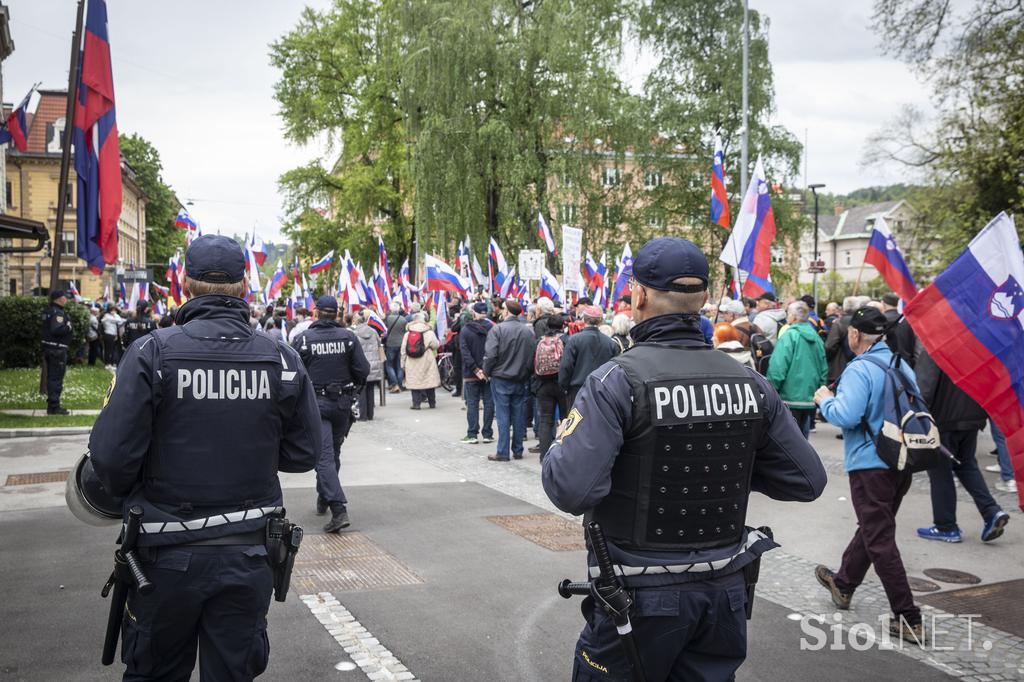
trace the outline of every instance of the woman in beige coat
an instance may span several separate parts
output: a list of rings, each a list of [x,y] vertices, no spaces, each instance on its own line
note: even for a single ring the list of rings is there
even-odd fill
[[[436,360],[437,351],[439,344],[436,335],[425,322],[426,316],[422,313],[417,313],[412,316],[412,321],[407,325],[401,348],[401,365],[406,377],[405,385],[411,391],[412,401],[411,409],[419,410],[422,402],[426,401],[431,409],[436,407],[435,389],[440,385],[440,377]],[[408,356],[410,334],[415,332],[421,333],[424,352],[420,357]]]

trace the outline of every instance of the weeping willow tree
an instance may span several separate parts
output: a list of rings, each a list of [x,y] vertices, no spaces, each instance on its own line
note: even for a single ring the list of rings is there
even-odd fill
[[[622,120],[630,99],[614,70],[621,50],[627,3],[616,0],[411,0],[405,4],[400,20],[408,42],[402,73],[402,103],[413,144],[409,172],[421,249],[449,253],[461,237],[469,235],[477,251],[492,237],[509,249],[536,245],[536,217],[539,210],[555,225],[559,202],[585,206],[600,183],[599,166],[606,161],[595,149],[595,140],[602,140],[601,153],[623,155],[632,141]]]

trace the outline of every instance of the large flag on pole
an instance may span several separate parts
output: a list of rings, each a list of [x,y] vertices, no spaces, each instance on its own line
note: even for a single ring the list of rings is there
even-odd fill
[[[548,252],[557,257],[557,250],[551,229],[545,220],[542,213],[538,211],[538,236],[545,244]]]
[[[491,291],[501,291],[509,272],[509,268],[504,256],[499,246],[495,240],[491,238],[489,243],[488,256],[488,263],[490,275]]]
[[[378,268],[384,278],[386,285],[389,299],[394,289],[394,282],[391,274],[389,261],[387,252],[382,238],[378,235]]]
[[[770,200],[769,189],[761,159],[758,157],[741,209],[727,243],[720,256],[720,260],[747,273],[742,290],[744,295],[756,297],[763,293],[774,291],[770,279],[771,247],[776,231]]]
[[[884,218],[879,216],[875,221],[865,256],[865,262],[875,267],[886,282],[903,301],[908,302],[917,295],[917,287],[901,252]]]
[[[310,274],[316,274],[329,269],[332,265],[334,252],[332,249],[324,256],[309,267]]]
[[[78,187],[77,206],[77,253],[97,275],[107,263],[114,263],[118,257],[118,221],[122,205],[122,181],[110,51],[107,28],[107,6],[105,0],[90,0],[85,21],[84,34],[77,77],[77,102],[73,133],[74,161]]]
[[[970,243],[965,251],[959,256],[906,306],[904,313],[932,358],[955,383],[983,407],[1005,436],[1018,483],[1024,483],[1024,285],[1024,260],[1013,220],[1001,212]],[[1024,487],[1018,485],[1019,502],[1024,511]]]
[[[716,134],[714,142],[714,154],[711,178],[711,206],[710,213],[711,221],[725,229],[729,229],[730,223],[729,207],[725,183],[724,158],[724,152],[720,135]]]
[[[186,209],[183,206],[179,211],[175,219],[175,226],[178,228],[188,230],[194,230],[198,227],[196,222],[192,218]]]
[[[427,291],[446,291],[463,296],[469,290],[470,284],[445,262],[429,254],[425,256],[426,287]]]
[[[0,145],[13,141],[17,150],[24,153],[27,149],[27,128],[26,115],[29,102],[37,86],[33,86],[23,100],[10,114],[0,129]]]
[[[621,298],[625,294],[629,278],[631,276],[633,260],[631,249],[628,242],[624,247],[621,255],[617,263],[616,275],[610,303],[613,307]]]
[[[289,279],[282,262],[279,258],[274,272],[267,285],[265,294],[267,302],[273,302],[278,298],[284,285]]]

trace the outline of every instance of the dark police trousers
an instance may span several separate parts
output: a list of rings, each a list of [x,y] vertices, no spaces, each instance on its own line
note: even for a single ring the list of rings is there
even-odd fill
[[[59,408],[67,362],[68,349],[43,346],[43,357],[46,364],[47,378],[47,409],[51,411]]]
[[[340,467],[340,450],[351,426],[351,414],[352,396],[343,393],[337,398],[318,395],[317,400],[321,418],[322,449],[316,465],[316,486],[319,497],[328,503],[333,511],[343,509],[348,502],[340,483],[339,473]]]
[[[151,559],[144,562],[144,571],[156,590],[144,597],[134,590],[130,593],[123,621],[121,658],[127,667],[123,678],[125,682],[137,682],[153,680],[187,682],[194,667],[198,648],[201,679],[205,682],[247,682],[265,671],[269,656],[266,617],[272,592],[273,578],[264,546],[199,546],[181,545],[150,549]]]
[[[647,681],[721,682],[731,680],[746,657],[746,595],[743,571],[711,580],[635,590],[636,601],[630,613],[634,636]],[[632,679],[614,623],[602,609],[595,607],[592,597],[586,597],[582,609],[586,622],[577,645],[573,669],[573,682],[628,682]]]

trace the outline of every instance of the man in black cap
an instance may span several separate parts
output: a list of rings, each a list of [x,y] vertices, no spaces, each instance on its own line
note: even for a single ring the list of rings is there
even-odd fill
[[[745,527],[747,500],[752,489],[779,500],[810,501],[821,495],[827,479],[824,468],[774,389],[764,378],[704,342],[697,317],[707,298],[709,263],[696,245],[680,238],[660,237],[645,244],[634,261],[630,286],[636,344],[589,375],[544,460],[542,481],[549,498],[563,511],[584,515],[602,527],[616,572],[635,595],[632,625],[646,679],[730,679],[746,657],[745,584],[744,569],[775,544],[767,534]],[[617,639],[614,622],[587,597],[583,607],[587,621],[576,648],[573,680],[633,680]],[[587,561],[594,576],[596,557],[590,551]]]
[[[123,340],[126,348],[158,327],[152,318],[149,313],[149,305],[146,301],[141,301],[137,304],[135,316],[128,321],[125,325],[125,330]]]
[[[225,236],[205,235],[194,240],[186,252],[183,291],[189,299],[176,313],[176,325],[151,332],[128,347],[90,437],[91,465],[108,494],[127,498],[123,509],[140,506],[144,511],[138,543],[145,573],[155,589],[145,596],[134,590],[129,593],[123,626],[122,659],[127,665],[124,679],[189,679],[199,649],[201,679],[251,680],[265,670],[269,654],[266,618],[274,580],[266,546],[267,518],[284,514],[278,471],[303,472],[313,469],[321,445],[314,389],[296,352],[249,327],[244,257],[238,244]]]
[[[894,617],[890,622],[890,634],[923,645],[926,640],[920,610],[915,604],[895,538],[896,513],[911,484],[911,472],[891,470],[878,454],[871,434],[880,433],[883,423],[885,372],[874,360],[889,366],[893,360],[892,352],[883,340],[890,323],[882,312],[872,307],[863,307],[853,313],[847,333],[847,342],[854,356],[841,375],[835,396],[825,385],[819,388],[813,397],[825,419],[843,430],[844,464],[850,484],[851,500],[859,526],[843,555],[840,569],[834,572],[824,565],[816,566],[815,577],[828,590],[835,607],[849,610],[854,591],[862,583],[869,568],[873,565],[887,595]],[[916,389],[916,378],[912,369],[903,362],[900,369]]]
[[[42,325],[42,348],[47,380],[47,415],[68,415],[69,411],[60,406],[60,402],[66,368],[68,349],[73,337],[71,321],[63,307],[68,303],[64,290],[53,290],[49,296],[49,305],[43,314]]]
[[[316,467],[318,500],[316,513],[324,515],[329,507],[333,516],[324,527],[324,532],[337,532],[350,525],[346,498],[339,479],[341,446],[351,426],[351,410],[354,400],[369,374],[369,365],[357,336],[338,322],[338,303],[334,296],[322,295],[317,300],[315,313],[316,321],[292,339],[291,345],[298,352],[310,375],[314,388],[320,415],[321,450]]]

